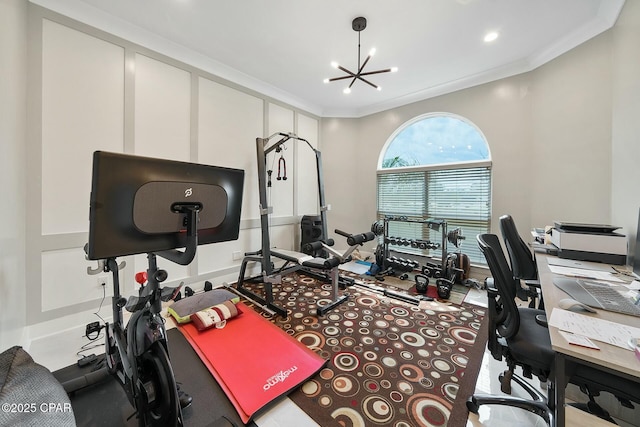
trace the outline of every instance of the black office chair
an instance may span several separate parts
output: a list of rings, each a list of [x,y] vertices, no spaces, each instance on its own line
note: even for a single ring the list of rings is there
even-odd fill
[[[540,310],[526,307],[518,307],[515,302],[517,287],[498,238],[495,234],[481,234],[476,237],[493,277],[493,287],[487,288],[488,300],[488,324],[489,330],[487,346],[495,360],[506,360],[508,368],[500,377],[501,391],[510,395],[512,379],[522,387],[532,398],[527,399],[510,396],[501,396],[481,394],[474,394],[467,402],[468,410],[477,414],[480,405],[495,404],[516,407],[530,411],[542,417],[549,426],[554,425],[553,417],[554,393],[553,381],[549,381],[548,398],[522,378],[514,374],[515,366],[521,366],[524,376],[530,378],[534,375],[544,382],[553,378],[554,352],[551,347],[548,328],[536,322],[536,316],[545,313]]]
[[[470,412],[477,413],[480,405],[495,404],[521,408],[541,416],[550,426],[554,425],[553,411],[555,399],[554,374],[554,352],[551,347],[550,339],[546,323],[540,320],[545,311],[527,307],[518,307],[515,302],[517,284],[510,269],[497,236],[493,234],[480,234],[476,238],[493,277],[493,287],[487,287],[488,303],[488,336],[487,347],[496,360],[505,360],[509,368],[499,377],[502,393],[511,394],[511,379],[520,385],[532,398],[527,399],[510,396],[479,394],[472,395],[466,403]],[[596,403],[594,398],[602,392],[608,392],[615,396],[623,406],[633,408],[632,402],[640,403],[640,388],[635,381],[617,376],[586,365],[576,365],[567,374],[568,382],[577,386],[588,396],[589,402],[585,405],[573,405],[613,423],[608,413]],[[514,374],[515,366],[520,366],[525,377],[530,378],[534,375],[542,381],[548,381],[548,398],[519,376]]]
[[[524,301],[529,300],[529,308],[535,308],[537,299],[539,299],[538,309],[544,309],[544,303],[540,289],[537,266],[535,256],[521,237],[518,232],[515,223],[510,215],[504,215],[500,217],[500,227],[509,258],[514,279],[519,282],[521,279],[528,288],[517,287],[517,297]]]

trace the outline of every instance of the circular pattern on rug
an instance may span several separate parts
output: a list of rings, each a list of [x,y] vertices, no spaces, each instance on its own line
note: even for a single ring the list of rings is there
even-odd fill
[[[459,388],[459,384],[453,383],[445,383],[441,388],[442,391],[444,396],[448,398],[452,403],[454,402]]]
[[[419,383],[423,388],[428,389],[432,389],[434,386],[434,382],[430,379],[426,377],[424,377],[420,379]]]
[[[407,395],[411,395],[413,392],[413,387],[410,382],[403,381],[399,381],[397,384],[397,389],[401,392]]]
[[[477,332],[472,329],[467,328],[463,327],[454,327],[449,329],[449,335],[458,341],[464,343],[468,345],[473,345],[477,336]]]
[[[455,372],[455,368],[453,364],[446,360],[441,358],[434,358],[431,362],[432,366],[439,371],[445,374],[450,374],[454,372]]]
[[[321,407],[326,408],[332,405],[333,401],[333,400],[330,396],[326,395],[323,395],[318,398],[318,402]]]
[[[322,348],[325,344],[325,336],[317,332],[309,331],[298,333],[298,334],[294,336],[297,340],[309,348],[313,349],[317,348],[318,349]]]
[[[380,390],[380,386],[375,380],[366,379],[363,384],[366,391],[371,393],[375,393],[379,391]]]
[[[379,303],[377,299],[369,296],[363,296],[356,299],[357,304],[359,304],[366,307],[370,307],[377,306]]]
[[[405,360],[411,360],[414,358],[413,353],[412,353],[409,351],[401,351],[400,354],[401,358],[402,358]]]
[[[400,375],[407,380],[411,382],[418,382],[424,375],[423,371],[414,365],[408,364],[402,364],[399,368]]]
[[[343,346],[347,347],[351,347],[355,345],[356,343],[356,341],[351,337],[344,337],[340,339],[340,344]]]
[[[428,338],[433,339],[437,339],[441,336],[440,332],[432,328],[428,327],[424,327],[419,329],[420,334]]]
[[[397,363],[395,359],[391,357],[386,356],[382,358],[381,361],[385,366],[392,368],[396,366],[397,364]]]
[[[302,392],[306,395],[310,397],[314,397],[318,395],[321,391],[321,387],[319,382],[314,380],[310,380],[303,384],[301,388]]]
[[[384,370],[379,364],[372,362],[368,362],[363,365],[363,372],[370,377],[374,378],[378,378],[384,375]]]
[[[343,371],[349,372],[353,371],[358,368],[359,364],[359,359],[355,354],[346,352],[342,352],[335,355],[333,359],[333,363],[335,367]]]
[[[341,334],[341,333],[340,329],[334,326],[328,326],[323,329],[323,333],[327,336],[331,337],[335,337]]]
[[[395,323],[399,326],[405,328],[409,327],[411,324],[412,323],[408,320],[403,318],[397,318],[399,319],[395,319]]]
[[[371,395],[364,399],[362,403],[362,410],[366,418],[376,424],[384,424],[389,422],[393,419],[394,415],[393,405],[380,395]]]
[[[325,368],[321,370],[319,374],[322,379],[325,380],[329,380],[334,377],[334,371],[328,368]]]
[[[339,342],[338,338],[332,337],[326,339],[326,344],[329,346],[333,347],[338,346]]]
[[[342,407],[335,410],[331,413],[332,418],[333,418],[343,427],[366,427],[365,421],[362,416],[358,412],[351,408],[346,407]]]
[[[406,406],[407,412],[412,420],[414,426],[437,427],[442,427],[447,425],[450,415],[451,407],[444,399],[437,395],[421,393],[411,396],[408,400]]]
[[[358,380],[354,377],[350,375],[346,374],[341,374],[333,378],[331,385],[336,394],[345,397],[351,397],[356,395],[360,389],[360,384]]]
[[[406,344],[415,347],[423,347],[426,343],[425,339],[420,335],[414,332],[405,332],[400,335],[401,340]]]
[[[463,368],[467,366],[469,360],[467,356],[459,354],[455,354],[451,356],[451,360],[457,365]]]
[[[395,316],[405,317],[409,315],[409,311],[406,308],[397,306],[392,308],[391,308],[390,312]]]

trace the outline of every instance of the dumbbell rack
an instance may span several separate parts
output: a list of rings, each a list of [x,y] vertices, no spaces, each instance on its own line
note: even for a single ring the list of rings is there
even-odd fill
[[[383,268],[392,267],[388,261],[391,257],[389,255],[389,244],[401,246],[411,246],[415,248],[426,249],[441,249],[442,253],[440,268],[444,271],[446,269],[447,255],[447,224],[445,220],[441,219],[415,219],[402,216],[388,216],[383,219],[383,257],[384,263]],[[441,243],[436,243],[428,240],[416,239],[403,239],[389,236],[389,222],[393,221],[426,224],[433,230],[440,230],[441,234]]]

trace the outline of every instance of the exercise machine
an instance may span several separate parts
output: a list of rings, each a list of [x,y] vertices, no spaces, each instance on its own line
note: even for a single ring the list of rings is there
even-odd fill
[[[112,322],[105,324],[106,367],[102,370],[64,384],[68,393],[75,392],[105,377],[105,373],[114,377],[124,390],[141,427],[158,426],[183,426],[183,421],[176,381],[169,358],[167,336],[162,315],[162,302],[175,298],[180,289],[160,286],[169,277],[165,270],[158,268],[157,255],[179,265],[188,265],[195,257],[198,245],[238,239],[244,172],[240,170],[98,151],[94,153],[90,214],[89,244],[85,245],[86,259],[98,261],[98,269],[88,268],[90,274],[111,273],[113,281]],[[138,294],[125,299],[121,294],[119,270],[126,264],[117,262],[118,257],[146,252],[148,264],[146,278],[142,277]],[[226,418],[220,418],[214,426],[233,426]],[[124,325],[123,308],[132,313],[128,323]]]
[[[261,250],[245,253],[241,266],[235,289],[240,293],[279,315],[286,317],[286,309],[275,304],[273,296],[273,284],[280,283],[281,275],[294,271],[288,268],[292,263],[295,270],[303,266],[315,269],[331,271],[341,263],[337,257],[318,258],[302,253],[271,248],[269,225],[269,215],[274,211],[267,201],[267,188],[271,186],[271,173],[267,169],[267,155],[273,152],[278,153],[283,149],[283,144],[290,141],[306,144],[315,155],[320,213],[320,219],[321,235],[327,237],[327,225],[326,213],[328,207],[325,201],[321,152],[313,147],[308,141],[292,133],[283,133],[279,132],[265,138],[256,138],[256,145],[259,197],[259,207],[261,230]],[[264,286],[264,294],[260,295],[243,286],[246,281],[260,281]],[[245,278],[247,268],[250,263],[256,263],[260,265],[260,275],[253,277]],[[276,270],[273,258],[283,261],[285,265]],[[332,245],[332,239],[325,239],[324,244],[328,247]],[[282,169],[279,161],[280,173]]]
[[[301,270],[306,275],[331,283],[331,302],[317,307],[316,312],[320,317],[349,299],[349,294],[339,295],[339,289],[343,289],[353,284],[353,280],[339,276],[339,265],[349,261],[353,252],[364,243],[375,239],[374,233],[368,232],[352,235],[336,228],[335,233],[346,237],[349,248],[342,253],[322,241],[307,243],[303,253],[284,250],[271,250],[271,255],[285,261],[283,265],[268,275],[263,271],[261,276],[244,280],[245,270],[248,262],[253,261],[261,262],[260,252],[248,253],[241,266],[240,277],[244,279],[238,283],[236,289],[244,295],[277,314],[286,317],[287,313],[286,308],[277,305],[274,300],[272,286],[282,282],[282,276]],[[265,288],[264,297],[244,287],[243,283],[249,280],[255,281],[258,277]],[[315,257],[306,253],[324,250],[329,254],[329,258]]]

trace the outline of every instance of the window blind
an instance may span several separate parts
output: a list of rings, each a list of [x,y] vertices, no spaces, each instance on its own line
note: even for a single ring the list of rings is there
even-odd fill
[[[430,170],[429,169],[383,173],[377,173],[377,214],[379,219],[389,216],[404,216],[414,219],[443,219],[447,221],[448,231],[460,227],[465,238],[460,245],[460,250],[469,256],[471,261],[478,264],[487,264],[476,243],[476,235],[490,231],[491,205],[491,169],[487,166],[477,167]],[[437,243],[441,242],[441,231],[429,229],[429,224],[389,221],[389,236],[425,239]],[[420,250],[413,247],[392,247],[401,251],[441,257],[441,250]],[[448,252],[458,252],[454,245],[448,243]]]

